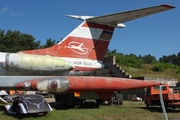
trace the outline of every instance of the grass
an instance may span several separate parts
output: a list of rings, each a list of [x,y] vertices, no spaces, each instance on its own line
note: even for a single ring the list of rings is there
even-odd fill
[[[160,107],[154,107],[147,109],[143,101],[142,102],[124,101],[123,105],[121,106],[100,106],[100,108],[98,109],[65,109],[61,107],[60,107],[58,103],[50,103],[53,109],[53,111],[49,113],[45,116],[37,117],[29,116],[31,117],[25,117],[24,120],[163,120],[164,118],[164,116]],[[180,109],[178,109],[176,108],[175,110],[171,109],[167,110],[167,115],[168,113],[169,120],[179,120],[180,113]],[[6,115],[3,114],[3,107],[1,104],[0,109],[0,118],[3,120],[14,120],[18,119],[14,116]]]

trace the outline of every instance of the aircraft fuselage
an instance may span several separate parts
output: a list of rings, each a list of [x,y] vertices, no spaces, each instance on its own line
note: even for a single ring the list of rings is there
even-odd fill
[[[0,53],[1,60],[0,63],[1,70],[0,75],[44,75],[85,75],[99,69],[103,68],[104,66],[102,63],[102,61],[87,59],[76,58],[60,57],[45,56],[39,55],[24,54],[16,53]]]

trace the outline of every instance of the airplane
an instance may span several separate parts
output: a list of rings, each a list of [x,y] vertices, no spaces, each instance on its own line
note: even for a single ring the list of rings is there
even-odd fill
[[[0,64],[2,69],[0,69],[0,89],[5,90],[30,90],[45,91],[49,92],[54,93],[57,102],[68,103],[79,105],[81,105],[85,99],[95,99],[97,104],[99,99],[109,99],[112,95],[114,91],[118,91],[131,89],[144,88],[149,87],[155,85],[159,85],[162,83],[158,82],[142,81],[140,80],[123,78],[107,77],[87,76],[91,73],[97,70],[104,68],[103,61],[115,28],[124,28],[127,26],[123,23],[126,22],[143,17],[175,8],[174,6],[165,4],[156,6],[121,12],[105,15],[94,17],[96,16],[89,16],[67,15],[69,17],[84,21],[76,28],[58,43],[51,47],[42,49],[32,50],[20,51],[16,53],[8,53],[0,52]]]

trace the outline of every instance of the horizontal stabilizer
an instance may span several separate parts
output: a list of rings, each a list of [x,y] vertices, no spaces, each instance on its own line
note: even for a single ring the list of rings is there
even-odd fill
[[[66,16],[77,19],[81,20],[85,20],[84,21],[90,18],[93,18],[95,16],[84,16],[72,15],[66,15]]]
[[[144,8],[133,10],[111,14],[100,16],[94,17],[96,16],[83,16],[71,15],[67,15],[67,16],[78,19],[83,20],[89,22],[101,24],[111,26],[111,27],[125,27],[125,25],[122,26],[122,25],[121,24],[124,22],[125,22],[136,19],[147,16],[161,12],[175,8],[174,6],[164,4],[162,5],[156,6]],[[117,25],[121,25],[119,26]]]

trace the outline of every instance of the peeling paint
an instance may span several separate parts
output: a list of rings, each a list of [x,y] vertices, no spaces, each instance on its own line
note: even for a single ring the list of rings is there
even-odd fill
[[[6,69],[10,71],[27,72],[29,73],[35,71],[45,72],[56,71],[67,71],[72,69],[73,67],[66,61],[60,58],[48,56],[35,55],[27,54],[20,54],[14,53],[16,54],[8,54],[6,58]]]

